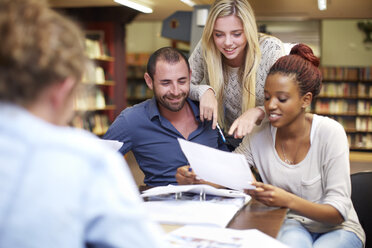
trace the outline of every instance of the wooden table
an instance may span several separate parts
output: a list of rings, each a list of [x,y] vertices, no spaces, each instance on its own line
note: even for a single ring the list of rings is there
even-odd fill
[[[235,229],[257,229],[270,236],[275,239],[285,218],[287,212],[286,208],[269,207],[251,198],[251,201],[243,208],[238,212],[230,222],[227,227]]]

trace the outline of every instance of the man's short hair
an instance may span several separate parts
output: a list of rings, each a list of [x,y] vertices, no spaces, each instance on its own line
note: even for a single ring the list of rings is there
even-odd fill
[[[183,59],[186,63],[188,68],[188,71],[190,71],[190,66],[188,60],[188,59],[182,52],[175,48],[169,47],[163,47],[154,52],[150,57],[147,64],[147,72],[153,81],[156,68],[156,63],[161,60],[165,61],[170,64],[178,63],[179,62]]]

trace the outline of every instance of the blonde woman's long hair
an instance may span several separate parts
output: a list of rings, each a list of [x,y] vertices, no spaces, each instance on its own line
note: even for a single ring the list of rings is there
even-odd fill
[[[216,0],[211,7],[205,27],[203,32],[202,39],[203,55],[206,62],[210,86],[214,89],[218,103],[218,121],[222,126],[226,128],[223,107],[224,84],[228,82],[225,79],[226,75],[222,59],[222,55],[214,43],[213,35],[214,25],[217,18],[235,15],[242,21],[244,31],[247,41],[245,60],[243,66],[240,68],[239,73],[240,80],[242,84],[242,101],[241,110],[243,114],[249,108],[255,107],[255,96],[256,74],[261,54],[259,46],[256,22],[253,10],[247,0]]]

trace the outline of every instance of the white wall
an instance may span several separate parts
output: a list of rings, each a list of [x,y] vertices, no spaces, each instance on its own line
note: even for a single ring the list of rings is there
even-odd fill
[[[192,17],[191,31],[190,44],[190,55],[198,43],[201,39],[204,28],[204,26],[201,26],[197,25],[197,14],[198,10],[204,9],[208,9],[209,10],[210,5],[198,5],[194,6]]]
[[[357,22],[362,20],[323,20],[321,29],[322,51],[321,62],[322,66],[372,66],[372,50],[367,50],[363,42],[365,35],[357,26]]]
[[[166,38],[161,37],[161,33],[162,21],[156,22],[133,22],[127,25],[126,26],[126,46],[127,44],[126,51],[128,53],[151,53],[160,48],[166,46],[171,46],[171,40]]]
[[[283,42],[288,45],[291,43],[303,43],[311,47],[315,55],[319,57],[321,55],[320,38],[320,21],[314,20],[308,21],[257,21],[257,25],[266,25],[266,31],[278,38]],[[290,49],[286,52],[289,53]],[[291,48],[293,46],[287,46]]]
[[[303,25],[307,22],[293,24],[289,26],[279,22],[275,23],[268,23],[268,30],[280,38],[285,42],[299,40],[310,45],[313,49],[315,54],[321,57],[321,62],[322,66],[372,66],[372,50],[367,50],[363,42],[365,35],[362,31],[358,29],[357,24],[358,20],[322,20],[320,31],[320,47],[316,46],[319,38],[316,34],[316,21],[312,21],[307,23],[309,26],[305,29]],[[171,46],[171,40],[160,36],[162,23],[161,21],[158,22],[133,22],[126,26],[127,33],[126,35],[127,53],[138,52],[146,52],[151,53],[161,47],[167,46]],[[293,25],[298,29],[293,29]],[[258,22],[261,24],[265,22]]]

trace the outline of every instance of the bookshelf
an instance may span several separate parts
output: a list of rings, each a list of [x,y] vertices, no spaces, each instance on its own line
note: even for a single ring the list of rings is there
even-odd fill
[[[127,102],[128,106],[134,105],[152,97],[153,95],[152,91],[148,88],[144,79],[144,74],[146,71],[146,67],[150,54],[148,53],[127,53],[126,57],[127,63]]]
[[[76,127],[85,129],[101,137],[105,133],[115,117],[116,106],[114,102],[114,90],[116,85],[115,76],[115,57],[111,56],[115,52],[111,43],[113,42],[113,31],[108,24],[93,24],[91,23],[86,25],[85,36],[85,52],[93,64],[86,73],[83,78],[74,103],[75,115],[72,121],[72,125]]]
[[[75,104],[75,117],[71,124],[77,127],[86,129],[98,135],[102,135],[108,127],[126,106],[126,78],[127,71],[126,60],[126,47],[125,43],[126,29],[126,25],[131,22],[140,12],[130,8],[111,6],[96,7],[62,8],[56,8],[56,10],[78,22],[85,32],[88,44],[86,44],[87,52],[95,68],[88,72],[80,86],[81,89],[76,97]]]
[[[311,110],[315,113],[328,116],[336,120],[344,126],[349,142],[350,150],[361,151],[368,151],[372,152],[372,67],[361,68],[343,67],[321,67],[323,78],[323,86],[319,96],[316,97]]]

